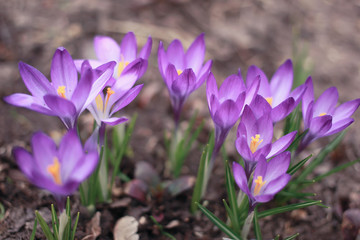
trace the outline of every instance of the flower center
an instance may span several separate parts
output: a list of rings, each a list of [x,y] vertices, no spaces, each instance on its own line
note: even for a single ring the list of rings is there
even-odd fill
[[[111,95],[115,93],[109,86],[107,89],[106,102],[105,103],[104,112],[106,110],[109,99]]]
[[[47,171],[51,174],[53,178],[55,183],[58,185],[62,185],[61,177],[60,172],[60,164],[57,157],[54,157],[54,162],[53,164],[48,166],[47,169]]]
[[[323,116],[328,114],[324,112],[322,113],[320,113],[319,116]]]
[[[256,184],[254,188],[254,196],[257,196],[260,192],[262,187],[265,185],[266,181],[263,181],[263,180],[262,176],[258,176],[257,179],[254,180],[255,184]]]
[[[58,95],[65,99],[66,99],[65,92],[65,86],[59,86],[57,90]]]
[[[179,75],[183,72],[183,71],[179,69],[177,71],[178,76]]]
[[[250,149],[252,153],[255,153],[258,147],[263,141],[263,139],[260,139],[260,134],[256,134],[254,139],[254,137],[251,137],[252,140],[250,144]]]
[[[273,98],[271,97],[267,97],[269,98],[265,98],[266,100],[270,105],[271,106],[272,106],[273,100]]]
[[[120,77],[121,74],[124,69],[129,63],[128,61],[125,61],[124,57],[121,53],[121,60],[118,64],[117,75],[117,77]]]

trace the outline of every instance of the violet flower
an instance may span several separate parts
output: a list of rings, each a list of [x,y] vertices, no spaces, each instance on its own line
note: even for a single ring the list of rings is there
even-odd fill
[[[238,152],[244,160],[245,166],[245,171],[248,178],[249,178],[261,155],[268,159],[279,154],[287,149],[294,139],[296,135],[297,131],[291,132],[272,143],[273,135],[273,123],[270,114],[265,114],[257,120],[252,110],[249,106],[245,106],[243,114],[237,130],[237,139],[235,143]]]
[[[89,151],[85,153],[75,130],[71,128],[62,139],[58,148],[52,139],[40,131],[32,136],[32,146],[33,156],[23,148],[18,147],[13,150],[13,153],[19,167],[22,171],[34,185],[52,192],[57,201],[60,212],[64,209],[65,197],[72,194],[78,187],[80,183],[86,179],[93,171],[96,167],[98,162],[98,155],[97,151]]]
[[[160,42],[158,52],[158,60],[159,70],[165,82],[170,94],[171,101],[174,111],[174,118],[177,126],[179,120],[182,107],[185,101],[191,93],[202,85],[209,73],[212,64],[211,60],[207,61],[204,66],[203,64],[205,53],[205,47],[204,34],[200,34],[191,45],[186,53],[185,53],[181,42],[177,39],[171,42],[166,53],[162,44],[164,43]]]
[[[338,92],[336,87],[331,87],[324,91],[319,98],[315,102],[312,78],[310,76],[305,83],[307,89],[303,97],[302,109],[304,122],[304,129],[309,129],[309,131],[303,139],[298,151],[300,151],[313,141],[318,138],[331,135],[340,132],[353,123],[354,119],[350,117],[357,109],[360,104],[360,98],[346,102],[336,107],[338,100]]]
[[[247,86],[251,85],[256,76],[260,76],[261,81],[258,93],[259,95],[263,96],[272,108],[271,115],[273,122],[277,122],[283,119],[290,114],[300,101],[302,96],[305,91],[305,86],[301,85],[292,91],[291,90],[293,82],[293,66],[291,60],[286,60],[278,69],[272,77],[269,84],[268,79],[264,73],[261,69],[255,66],[251,66],[248,70],[247,77]]]
[[[22,62],[19,63],[19,71],[27,88],[32,95],[17,93],[4,98],[7,103],[20,107],[23,107],[48,115],[58,116],[64,123],[68,129],[75,127],[78,116],[80,115],[102,90],[112,74],[115,63],[111,62],[103,65],[98,68],[99,74],[94,74],[94,70],[87,68],[82,72],[80,80],[78,82],[78,75],[72,58],[65,48],[61,47],[56,50],[52,60],[50,76],[52,80],[51,84],[43,74],[33,67]]]
[[[226,78],[218,91],[216,80],[213,74],[210,72],[207,82],[207,87],[206,91],[209,110],[215,126],[215,139],[214,154],[218,152],[226,138],[230,130],[240,117],[243,109],[245,102],[251,102],[259,87],[259,79],[252,84],[247,90],[241,75],[232,75]]]
[[[127,72],[127,70],[131,67],[130,63],[140,58],[147,61],[151,52],[152,44],[152,38],[148,36],[148,40],[141,50],[139,54],[137,52],[137,45],[136,38],[133,32],[128,32],[124,37],[119,46],[113,38],[105,36],[96,36],[94,39],[94,47],[97,60],[89,60],[91,67],[95,68],[101,65],[110,61],[115,61],[116,63],[115,69],[112,80],[107,85],[113,85],[115,81],[119,79],[123,73]],[[75,64],[78,71],[80,71],[82,63],[84,62],[84,59],[78,59],[80,60],[75,60]],[[140,73],[144,74],[146,70],[147,64],[143,64],[144,69]],[[139,75],[138,78],[139,78],[143,75]]]
[[[285,187],[290,180],[291,176],[286,173],[290,164],[291,156],[291,152],[283,152],[269,161],[268,163],[266,159],[262,154],[260,157],[252,178],[252,180],[249,180],[246,175],[245,171],[241,165],[233,161],[233,173],[235,181],[241,190],[248,196],[249,200],[249,212],[252,212],[257,204],[267,202],[273,199],[276,194]]]
[[[127,118],[121,117],[112,117],[114,114],[126,106],[133,101],[143,87],[143,84],[133,87],[138,78],[143,74],[147,67],[147,61],[139,58],[130,63],[115,83],[110,87],[106,88],[105,95],[102,91],[97,95],[94,101],[88,106],[88,110],[92,113],[98,125],[100,126],[102,122],[106,124],[112,125],[116,125],[125,121],[127,121]]]

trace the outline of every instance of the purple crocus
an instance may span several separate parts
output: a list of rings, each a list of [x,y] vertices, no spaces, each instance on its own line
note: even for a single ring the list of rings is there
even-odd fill
[[[265,114],[257,120],[252,110],[249,106],[245,106],[243,114],[237,130],[237,139],[235,143],[238,152],[244,160],[245,164],[245,171],[248,178],[249,178],[261,155],[265,156],[266,159],[268,159],[279,154],[287,149],[294,139],[296,135],[297,131],[291,132],[272,143],[273,135],[273,123],[270,114]]]
[[[17,93],[4,98],[6,102],[19,107],[23,107],[48,115],[58,116],[64,123],[68,129],[75,127],[78,116],[80,115],[102,90],[107,82],[111,77],[113,72],[114,62],[110,62],[97,68],[98,74],[95,74],[93,69],[87,68],[81,72],[81,77],[79,81],[77,72],[72,58],[65,48],[61,47],[55,51],[51,66],[51,78],[52,80],[51,84],[43,74],[33,67],[22,62],[19,63],[19,71],[27,88],[32,95]]]
[[[13,150],[13,153],[19,167],[22,171],[34,185],[48,190],[53,193],[57,201],[60,211],[63,210],[65,197],[72,194],[78,187],[80,183],[86,179],[93,171],[96,167],[98,162],[98,154],[96,150],[85,153],[75,130],[71,128],[62,139],[58,148],[52,139],[40,131],[32,136],[32,146],[33,156],[23,148],[18,147]]]
[[[318,138],[331,135],[340,132],[353,123],[354,119],[350,117],[357,109],[360,104],[360,98],[346,102],[336,107],[338,100],[338,92],[336,87],[331,87],[324,91],[316,102],[314,99],[314,94],[312,78],[310,76],[305,83],[307,89],[303,97],[302,109],[305,129],[309,129],[309,131],[302,141],[300,146],[300,150],[304,149],[309,143]]]
[[[239,163],[233,162],[233,173],[235,181],[241,190],[248,196],[249,200],[249,212],[253,211],[255,207],[258,203],[263,203],[272,200],[275,195],[281,190],[285,187],[290,180],[291,176],[286,173],[290,164],[291,156],[291,152],[283,152],[269,161],[268,163],[266,159],[262,154],[260,157],[252,178],[252,181],[248,179],[244,169]]]
[[[209,110],[215,126],[215,141],[214,154],[218,152],[226,138],[230,130],[240,117],[245,102],[251,102],[259,87],[259,80],[254,82],[247,90],[241,75],[232,75],[226,78],[218,91],[216,80],[213,74],[210,72],[207,82],[207,87],[206,91]]]
[[[275,73],[271,79],[270,84],[268,79],[264,73],[261,69],[255,66],[249,67],[247,75],[247,80],[246,82],[247,86],[250,86],[256,77],[260,76],[261,81],[259,89],[258,94],[264,97],[272,109],[271,112],[271,117],[273,122],[277,122],[283,119],[290,114],[300,101],[302,96],[305,91],[305,86],[301,85],[292,91],[291,90],[293,82],[293,66],[291,60],[286,60],[278,69]]]
[[[205,53],[205,47],[204,34],[200,34],[191,45],[186,53],[185,53],[181,42],[177,39],[171,42],[166,52],[164,49],[162,41],[160,42],[158,52],[158,60],[159,70],[168,88],[174,112],[175,123],[178,124],[182,107],[186,99],[191,93],[202,85],[209,73],[212,64],[211,60],[207,61],[204,66],[203,64]]]
[[[118,79],[113,85],[106,88],[105,95],[102,91],[97,95],[94,101],[88,106],[88,110],[92,113],[98,125],[100,126],[102,122],[106,124],[112,125],[116,125],[123,122],[127,120],[126,118],[122,117],[112,117],[114,114],[126,106],[133,101],[143,87],[143,84],[133,87],[139,76],[143,75],[147,67],[147,61],[139,58],[130,63]]]
[[[120,80],[121,75],[126,72],[131,67],[131,63],[136,60],[140,58],[147,61],[151,52],[152,44],[152,38],[148,36],[148,40],[141,50],[139,54],[137,52],[137,43],[136,38],[133,32],[128,32],[122,40],[120,46],[113,38],[106,36],[96,36],[94,39],[94,47],[97,60],[89,60],[91,67],[95,68],[101,65],[110,61],[115,61],[116,63],[115,70],[113,76],[112,81],[107,84],[112,85],[116,80]],[[75,61],[76,66],[79,72],[80,71],[82,63],[86,60],[80,59]],[[144,64],[145,69],[140,73],[144,74],[146,70],[147,64]],[[138,76],[139,79],[142,75]]]

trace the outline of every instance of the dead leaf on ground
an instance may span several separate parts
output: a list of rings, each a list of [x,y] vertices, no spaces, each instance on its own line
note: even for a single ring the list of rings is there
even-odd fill
[[[83,240],[95,240],[101,233],[100,220],[101,214],[100,212],[96,212],[94,216],[91,220],[87,225],[87,230],[85,231],[89,234],[82,239]]]
[[[114,240],[137,240],[139,239],[139,235],[137,234],[138,228],[138,222],[134,217],[130,216],[124,216],[116,222],[114,229]]]

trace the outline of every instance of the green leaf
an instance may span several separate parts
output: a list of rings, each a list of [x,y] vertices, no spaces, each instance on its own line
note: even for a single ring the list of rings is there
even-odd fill
[[[257,208],[255,208],[254,212],[254,216],[253,220],[254,228],[255,235],[257,240],[262,240],[262,237],[260,228],[258,220],[257,212]]]
[[[309,155],[309,156],[299,162],[293,166],[292,166],[288,169],[287,173],[291,175],[295,174],[312,156],[313,155]]]
[[[294,239],[300,235],[300,233],[297,233],[284,239],[285,240],[290,240]]]
[[[230,219],[231,224],[234,220],[234,217],[232,212],[230,208],[225,199],[222,200],[227,214]]]
[[[312,197],[316,196],[316,193],[308,193],[296,192],[292,192],[282,191],[277,194],[277,197],[287,197],[292,198],[303,199],[307,197]]]
[[[38,211],[35,211],[35,213],[37,220],[40,225],[42,229],[44,234],[48,240],[55,240],[55,239],[50,229],[45,221],[41,216]]]
[[[59,224],[57,220],[57,215],[53,204],[51,204],[51,209],[52,223],[53,231],[56,238],[58,238],[56,237],[60,235],[58,233],[59,225]]]
[[[231,229],[223,222],[207,209],[205,207],[198,203],[196,203],[197,205],[200,209],[209,219],[211,221],[224,233],[231,238],[235,240],[241,240],[241,237],[237,236],[233,231],[232,229]]]
[[[316,200],[312,200],[310,201],[301,203],[293,204],[276,208],[271,209],[263,211],[257,214],[259,219],[262,218],[269,216],[294,210],[314,205],[323,206],[325,205],[321,204],[322,201],[320,200],[314,201]]]
[[[37,224],[37,218],[35,218],[34,221],[33,229],[30,237],[30,240],[34,240],[35,239]]]
[[[77,216],[75,222],[75,223],[72,230],[71,239],[74,240],[77,227],[80,213],[78,211]]]
[[[338,172],[346,168],[351,166],[360,161],[360,157],[359,159],[346,163],[331,169],[330,171],[315,178],[314,180],[317,182],[321,180],[326,177]]]
[[[279,234],[275,236],[274,240],[280,240],[280,235]]]
[[[229,202],[232,213],[233,218],[232,221],[232,227],[236,232],[240,230],[239,217],[238,207],[237,198],[234,186],[234,178],[231,170],[229,165],[227,161],[226,161],[225,165],[226,171],[226,176],[225,174],[226,182],[226,188]]]
[[[287,149],[286,151],[289,151],[293,153],[294,151],[295,150],[296,150],[300,142],[303,138],[308,132],[309,131],[308,129],[306,130],[300,134],[298,132],[296,138],[294,140],[291,144]]]
[[[313,172],[313,171],[318,165],[322,163],[326,156],[336,148],[340,143],[344,137],[346,133],[346,131],[343,131],[321,151],[315,159],[311,162],[310,163],[299,176],[297,179],[298,180],[305,180],[305,179],[309,174]]]

